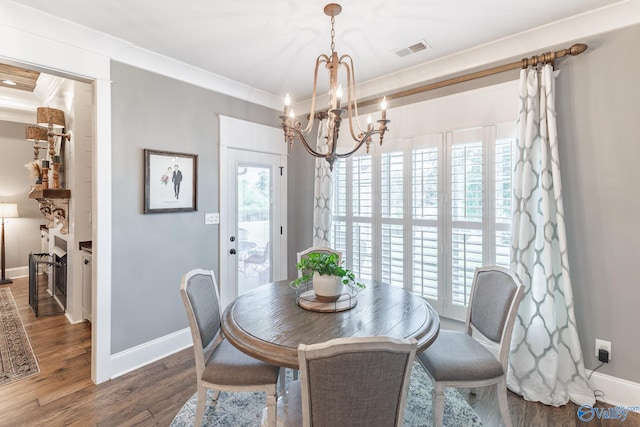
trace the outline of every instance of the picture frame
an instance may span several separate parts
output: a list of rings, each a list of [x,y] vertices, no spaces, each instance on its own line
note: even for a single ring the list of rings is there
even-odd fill
[[[197,155],[175,152],[144,149],[144,214],[183,212],[197,211]]]

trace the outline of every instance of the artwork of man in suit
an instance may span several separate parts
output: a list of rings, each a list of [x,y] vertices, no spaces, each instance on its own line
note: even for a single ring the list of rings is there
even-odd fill
[[[173,173],[172,180],[174,187],[174,191],[176,199],[179,199],[180,185],[183,178],[182,173],[179,169],[179,165],[174,165],[174,169]]]

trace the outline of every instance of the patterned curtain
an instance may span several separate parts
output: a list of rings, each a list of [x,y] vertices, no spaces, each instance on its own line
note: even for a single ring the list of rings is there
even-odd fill
[[[568,265],[564,214],[559,165],[553,71],[551,65],[545,65],[541,71],[532,68],[520,71],[520,106],[518,122],[517,149],[513,180],[514,194],[514,209],[512,225],[512,251],[511,268],[518,273],[525,286],[524,297],[520,306],[513,335],[508,376],[508,387],[526,399],[556,406],[565,404],[570,400],[579,405],[595,403],[594,395],[587,383],[573,308],[574,303]]]
[[[327,161],[323,158],[316,158],[315,163],[314,198],[313,231],[313,246],[330,246],[331,207],[332,189],[333,185],[332,174]],[[324,120],[318,124],[317,149],[320,152],[327,152],[328,149],[326,137],[326,130],[327,122]]]

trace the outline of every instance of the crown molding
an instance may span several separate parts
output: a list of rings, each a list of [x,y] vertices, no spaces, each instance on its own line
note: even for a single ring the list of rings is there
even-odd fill
[[[372,80],[358,84],[359,99],[366,99],[398,91],[405,88],[439,80],[473,70],[480,69],[560,48],[564,48],[576,42],[585,42],[589,38],[640,23],[640,0],[625,0],[608,6],[558,21],[469,49]],[[296,112],[308,113],[310,109],[310,99],[295,105]],[[325,96],[317,98],[316,105],[326,105],[329,99]]]
[[[3,43],[0,47],[0,59],[10,64],[21,65],[29,64],[39,71],[56,74],[56,70],[81,70],[79,74],[72,76],[63,71],[59,75],[86,80],[88,76],[109,80],[109,76],[101,75],[104,66],[92,66],[91,64],[112,60],[174,78],[191,84],[267,107],[280,109],[281,103],[280,97],[268,93],[150,51],[141,48],[129,42],[101,33],[78,24],[10,1],[0,2],[0,40],[21,40],[22,43]],[[72,56],[59,54],[70,51],[77,52]],[[49,41],[47,46],[42,45],[43,38]],[[76,62],[75,66],[69,67],[68,61]]]

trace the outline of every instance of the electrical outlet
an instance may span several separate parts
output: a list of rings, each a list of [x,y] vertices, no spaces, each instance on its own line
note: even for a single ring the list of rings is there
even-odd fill
[[[609,354],[609,360],[611,360],[612,359],[611,342],[598,339],[596,339],[595,348],[595,356],[598,357],[599,355],[599,350],[602,349],[607,350]]]

